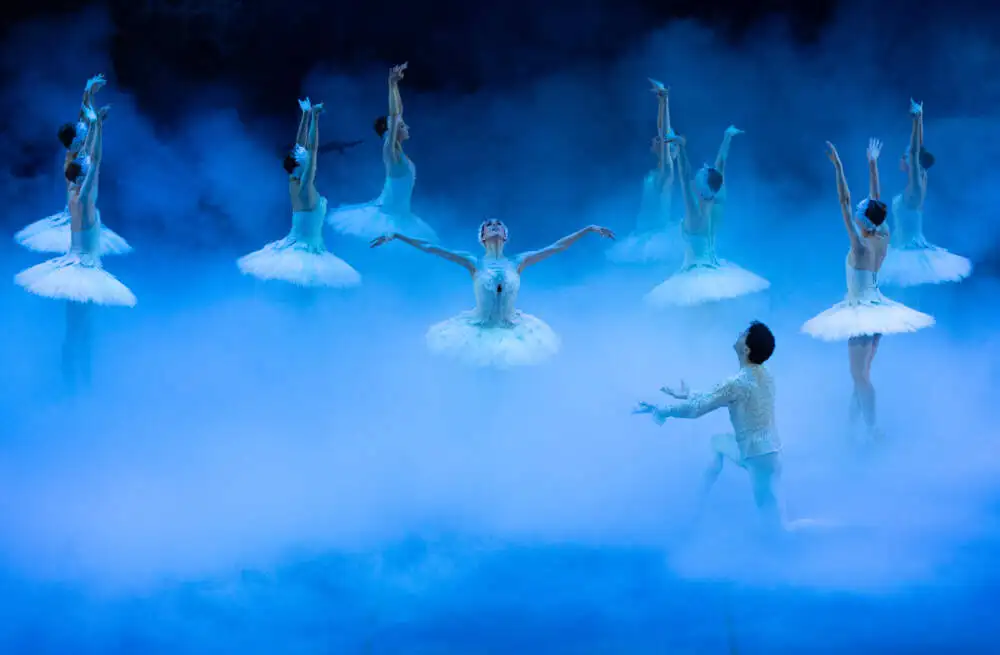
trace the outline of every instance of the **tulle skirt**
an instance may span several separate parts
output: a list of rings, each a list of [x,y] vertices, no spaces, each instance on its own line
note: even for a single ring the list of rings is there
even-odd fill
[[[720,260],[718,264],[702,264],[686,267],[657,286],[646,295],[647,304],[659,308],[674,306],[691,306],[730,299],[766,290],[771,285],[767,280],[730,262]]]
[[[905,287],[961,281],[972,273],[972,261],[937,246],[929,245],[922,247],[890,248],[879,272],[880,283],[901,287]]]
[[[475,311],[469,311],[430,327],[426,336],[427,344],[430,351],[436,354],[449,357],[474,366],[505,368],[538,364],[555,355],[560,350],[560,339],[544,321],[523,312],[517,312],[509,326],[497,327],[479,325]]]
[[[22,246],[35,252],[54,253],[64,254],[70,252],[71,240],[71,216],[67,209],[63,211],[30,224],[18,232],[15,236],[15,240]],[[132,247],[120,236],[102,224],[100,228],[100,255],[115,255],[126,254],[132,251]],[[97,222],[101,221],[99,210],[97,216]]]
[[[50,298],[78,302],[133,307],[137,301],[135,295],[115,277],[103,269],[98,258],[76,253],[69,253],[34,266],[21,272],[15,276],[15,282],[33,294]]]
[[[935,320],[932,316],[909,308],[876,292],[869,292],[864,299],[846,299],[806,322],[802,327],[802,331],[818,339],[826,341],[843,341],[854,337],[913,332],[934,325]]]
[[[438,237],[434,230],[424,221],[412,213],[387,213],[377,200],[364,204],[343,206],[335,209],[330,213],[327,220],[333,229],[343,234],[365,239],[372,239],[390,233],[398,233],[410,237],[436,243]]]
[[[610,261],[621,264],[639,264],[663,261],[673,258],[678,258],[683,252],[681,240],[679,236],[679,230],[675,227],[672,231],[633,232],[623,239],[617,241],[607,252],[607,256]]]
[[[291,236],[273,242],[254,252],[239,259],[237,265],[242,273],[264,280],[278,280],[306,287],[319,287],[342,288],[357,286],[361,283],[361,275],[342,259],[325,250],[304,243]]]

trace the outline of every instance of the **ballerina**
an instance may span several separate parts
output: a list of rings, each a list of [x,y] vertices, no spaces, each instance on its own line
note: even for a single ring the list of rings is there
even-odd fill
[[[428,347],[433,353],[452,357],[473,365],[504,367],[537,364],[554,355],[560,347],[560,339],[544,321],[515,309],[522,274],[525,269],[567,249],[587,234],[593,233],[614,240],[614,234],[606,227],[590,226],[573,233],[540,250],[526,252],[511,258],[505,257],[504,248],[508,238],[507,228],[499,219],[489,219],[480,225],[478,239],[485,251],[481,258],[466,252],[451,251],[423,240],[392,232],[374,239],[370,245],[374,248],[396,240],[461,266],[473,277],[476,308],[430,327],[426,336]]]
[[[327,250],[322,232],[327,209],[327,199],[317,193],[315,185],[319,133],[318,124],[323,104],[311,105],[307,99],[299,102],[302,113],[295,147],[284,159],[284,167],[289,176],[288,188],[292,206],[292,228],[287,236],[239,259],[237,264],[242,273],[264,280],[279,280],[305,287],[323,287],[342,288],[355,286],[362,282],[359,273],[344,261]]]
[[[934,317],[909,308],[884,296],[878,288],[879,270],[886,256],[889,236],[885,227],[886,205],[880,199],[878,160],[883,144],[872,138],[867,149],[870,185],[870,195],[859,203],[852,216],[851,199],[839,154],[833,144],[827,141],[828,157],[834,165],[841,211],[850,242],[846,264],[848,292],[844,300],[806,322],[802,327],[802,331],[816,338],[827,341],[848,341],[849,362],[854,385],[851,410],[852,417],[861,414],[867,428],[869,439],[881,436],[876,423],[875,391],[870,378],[871,366],[883,334],[912,332],[934,325]]]
[[[734,433],[712,436],[711,441],[712,458],[704,476],[701,499],[702,506],[723,469],[726,460],[744,469],[750,476],[754,501],[767,527],[788,529],[801,522],[787,523],[779,493],[781,471],[781,443],[774,421],[775,383],[768,370],[763,366],[775,350],[775,336],[765,324],[755,321],[741,333],[734,345],[740,367],[739,372],[718,385],[710,392],[691,394],[683,380],[677,390],[664,386],[660,391],[682,402],[663,408],[652,403],[640,402],[632,414],[650,414],[660,426],[669,418],[695,419],[722,408],[728,409]]]
[[[887,284],[903,287],[961,281],[972,273],[972,265],[969,260],[928,242],[923,233],[923,208],[927,189],[928,169],[934,165],[935,157],[923,146],[923,106],[911,100],[910,112],[912,120],[911,136],[908,151],[902,156],[901,169],[907,176],[907,185],[904,191],[893,198],[891,244],[881,272],[881,280]]]
[[[369,239],[392,232],[403,232],[422,240],[437,241],[437,235],[431,227],[411,212],[411,200],[415,179],[415,165],[404,153],[403,142],[410,137],[409,126],[403,119],[403,107],[398,86],[409,64],[405,63],[391,68],[389,75],[389,115],[376,119],[374,129],[383,142],[382,154],[386,175],[383,189],[378,198],[367,203],[338,207],[329,216],[329,224],[339,232],[353,236]]]
[[[71,245],[71,217],[69,207],[70,183],[67,179],[67,203],[64,210],[28,225],[15,235],[15,240],[24,247],[35,252],[54,253],[63,254],[69,252]],[[58,138],[66,150],[63,170],[65,175],[66,167],[78,159],[79,153],[89,147],[87,140],[89,136],[88,124],[84,115],[84,107],[92,106],[94,95],[107,84],[104,76],[99,74],[88,80],[82,99],[80,116],[77,123],[66,123],[58,130]],[[132,251],[132,247],[121,237],[109,228],[101,224],[100,231],[100,255],[126,254]],[[106,118],[110,107],[106,106],[97,111],[102,121]]]
[[[71,246],[68,254],[54,258],[25,270],[15,276],[16,283],[35,295],[84,303],[129,306],[136,305],[136,298],[128,288],[102,267],[98,242],[100,231],[100,216],[95,204],[98,193],[99,172],[102,161],[103,121],[90,105],[84,108],[90,142],[89,149],[80,151],[81,158],[67,165],[65,175],[70,184],[69,208],[71,215]]]
[[[688,306],[729,299],[765,290],[771,285],[768,281],[732,263],[716,258],[713,209],[716,198],[724,184],[723,175],[717,168],[705,165],[692,177],[684,136],[668,137],[667,141],[679,145],[678,161],[682,190],[686,209],[681,232],[686,245],[685,256],[681,269],[647,294],[646,301],[654,307]]]
[[[667,143],[667,138],[674,135],[671,125],[669,105],[669,90],[660,82],[650,79],[652,90],[658,101],[657,136],[653,139],[651,151],[657,158],[657,167],[648,172],[643,182],[643,191],[636,229],[607,252],[610,260],[621,263],[632,262],[642,263],[666,259],[673,252],[677,225],[673,212],[673,196],[675,177],[676,146]]]

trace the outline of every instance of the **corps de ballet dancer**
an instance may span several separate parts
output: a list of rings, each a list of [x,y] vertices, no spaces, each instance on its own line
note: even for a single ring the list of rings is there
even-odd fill
[[[65,209],[60,212],[32,223],[21,230],[15,235],[15,239],[21,246],[36,252],[66,254],[71,248],[71,215],[69,207],[69,199],[71,183],[67,180],[67,203]],[[80,156],[80,152],[84,151],[89,134],[87,121],[84,115],[84,107],[93,106],[93,99],[96,94],[106,83],[104,76],[99,74],[87,81],[81,104],[80,116],[76,123],[66,123],[58,129],[58,138],[66,150],[63,171]],[[99,249],[101,255],[125,254],[132,251],[131,246],[121,237],[102,223],[100,229]],[[109,107],[103,107],[97,112],[102,120],[107,116]]]
[[[693,176],[687,152],[686,141],[682,135],[666,139],[678,146],[678,163],[685,206],[685,215],[681,225],[682,236],[685,243],[685,255],[681,269],[648,293],[645,301],[653,307],[689,306],[730,299],[765,290],[771,285],[767,280],[732,263],[718,258],[715,251],[714,206],[717,197],[724,187],[723,175],[718,168],[705,165]],[[723,141],[727,152],[729,145]]]
[[[399,90],[399,83],[403,77],[408,65],[405,63],[391,68],[388,79],[389,93],[389,112],[387,116],[377,118],[373,127],[383,143],[382,154],[386,175],[382,193],[374,200],[367,203],[339,207],[331,212],[328,219],[331,226],[337,231],[347,235],[368,239],[395,232],[403,233],[427,241],[437,241],[437,236],[433,229],[411,211],[411,201],[416,175],[415,165],[404,152],[403,144],[410,136],[409,125],[403,120],[403,107]]]
[[[829,341],[847,341],[853,386],[850,416],[863,418],[869,440],[881,437],[876,420],[876,398],[870,375],[872,363],[884,334],[913,332],[934,325],[935,319],[929,315],[916,311],[888,298],[881,293],[878,283],[880,268],[886,256],[890,236],[885,226],[887,207],[880,199],[878,160],[882,145],[878,140],[872,139],[867,147],[870,187],[869,195],[852,210],[852,203],[841,160],[835,147],[827,141],[827,154],[835,169],[838,194],[842,216],[850,244],[846,262],[847,294],[844,300],[806,322],[802,327],[802,331],[818,339]]]
[[[668,143],[667,138],[674,135],[671,125],[669,102],[669,91],[661,82],[651,79],[652,89],[658,100],[657,135],[653,140],[651,151],[657,158],[657,166],[646,174],[643,184],[640,208],[635,230],[608,250],[608,259],[620,263],[645,263],[667,259],[676,250],[678,222],[673,214],[673,197],[675,182],[675,161],[677,153],[676,146]]]
[[[923,106],[911,100],[910,112],[912,121],[910,142],[907,151],[901,159],[901,168],[908,178],[905,190],[893,198],[891,217],[891,237],[889,250],[882,268],[880,277],[883,283],[903,287],[961,281],[972,273],[972,263],[966,258],[952,253],[928,242],[923,233],[923,211],[927,188],[928,170],[933,166],[935,158],[924,146]]]
[[[287,236],[239,259],[237,265],[242,273],[264,280],[278,280],[304,287],[344,288],[359,285],[361,281],[359,273],[344,261],[327,250],[323,235],[323,230],[327,209],[327,200],[317,192],[315,185],[317,166],[319,131],[318,124],[323,108],[322,102],[313,106],[308,99],[299,101],[301,116],[295,147],[285,158],[283,166],[288,174],[288,187],[292,208],[292,228]]]
[[[540,250],[528,252],[509,258],[503,253],[509,235],[506,226],[498,219],[490,219],[479,225],[478,238],[485,252],[479,257],[469,253],[449,250],[420,239],[396,233],[381,236],[370,242],[373,248],[395,240],[459,265],[468,271],[473,280],[476,308],[430,327],[426,336],[428,347],[433,353],[454,358],[467,364],[503,368],[540,363],[558,352],[560,345],[559,337],[544,321],[516,309],[515,305],[521,282],[521,277],[525,269],[567,249],[587,234],[596,234],[614,240],[614,234],[605,227],[590,226],[573,233]]]
[[[734,345],[740,367],[738,372],[708,392],[691,394],[683,380],[677,389],[663,387],[660,391],[680,401],[670,406],[662,407],[653,403],[639,402],[633,414],[649,414],[660,426],[669,418],[695,419],[722,408],[728,409],[733,432],[714,436],[710,440],[711,460],[705,472],[701,498],[702,508],[727,460],[749,473],[754,500],[767,529],[789,529],[805,525],[805,521],[787,522],[779,488],[782,471],[781,454],[782,446],[775,423],[775,383],[770,373],[764,366],[774,352],[776,343],[773,333],[764,323],[754,322],[739,335]]]

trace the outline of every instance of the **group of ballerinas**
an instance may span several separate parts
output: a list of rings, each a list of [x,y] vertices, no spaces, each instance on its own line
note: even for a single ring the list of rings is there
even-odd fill
[[[508,228],[498,219],[483,220],[477,232],[481,256],[438,246],[435,231],[410,210],[416,168],[403,149],[409,134],[399,90],[407,64],[390,69],[388,114],[375,120],[375,131],[381,139],[386,181],[380,196],[371,202],[328,210],[326,199],[315,189],[321,105],[300,100],[301,117],[295,144],[284,160],[292,209],[292,228],[287,236],[237,260],[242,273],[264,280],[277,280],[305,287],[345,288],[361,284],[359,272],[327,250],[323,234],[324,223],[345,235],[368,239],[373,249],[395,240],[463,267],[473,279],[476,308],[430,327],[426,336],[429,350],[482,366],[537,365],[559,350],[559,338],[544,321],[515,309],[521,275],[530,266],[563,251],[588,234],[615,239],[608,227],[587,226],[544,248],[507,257]],[[886,298],[879,289],[879,279],[903,286],[961,280],[971,273],[971,262],[927,242],[922,225],[928,170],[935,160],[923,145],[923,107],[911,100],[912,138],[900,165],[908,178],[905,190],[894,198],[891,215],[881,198],[878,165],[882,143],[872,139],[867,150],[870,179],[869,196],[853,207],[839,154],[828,142],[828,156],[834,165],[842,216],[849,239],[846,299],[803,324],[803,331],[825,341],[847,340],[853,385],[852,414],[862,417],[870,437],[878,436],[870,369],[882,335],[914,331],[934,325],[934,318]],[[685,248],[680,269],[652,290],[645,299],[654,307],[687,306],[730,299],[768,289],[768,281],[716,256],[716,239],[726,200],[725,167],[732,139],[743,132],[730,125],[714,163],[692,171],[685,138],[672,129],[667,87],[651,79],[658,104],[657,135],[652,142],[658,165],[645,178],[637,229],[608,252],[615,261],[660,262],[673,254],[678,238]],[[128,243],[103,225],[96,206],[106,108],[95,110],[93,99],[106,82],[100,74],[87,82],[78,122],[61,127],[59,137],[66,149],[64,170],[67,187],[66,210],[19,231],[17,241],[29,249],[63,254],[18,274],[15,281],[34,294],[68,301],[68,340],[81,319],[78,308],[96,304],[134,306],[135,295],[102,267],[101,255],[129,253]],[[713,439],[713,459],[706,476],[706,491],[729,459],[750,472],[757,504],[771,521],[786,525],[775,490],[780,476],[780,443],[774,425],[774,382],[763,366],[775,349],[775,337],[767,326],[755,321],[735,343],[741,371],[708,394],[692,394],[684,387],[662,391],[683,402],[668,408],[641,402],[635,412],[652,414],[659,423],[671,417],[694,418],[724,406],[729,409],[735,433]],[[678,221],[673,211],[673,183],[679,183],[685,211]]]

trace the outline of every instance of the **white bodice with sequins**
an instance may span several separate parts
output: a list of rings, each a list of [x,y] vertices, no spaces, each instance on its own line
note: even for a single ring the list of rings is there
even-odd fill
[[[698,266],[714,267],[718,266],[719,262],[714,250],[714,240],[711,233],[698,234],[690,232],[684,229],[682,223],[682,233],[685,245],[685,255],[682,270]]]
[[[862,303],[880,302],[884,299],[878,287],[878,272],[858,269],[850,265],[849,256],[846,265],[847,299],[849,302]]]
[[[514,262],[505,258],[500,259],[484,258],[479,262],[474,278],[474,288],[476,299],[475,313],[477,322],[484,326],[509,326],[516,316],[516,302],[520,286],[520,276]]]

